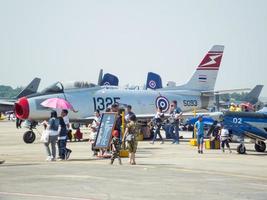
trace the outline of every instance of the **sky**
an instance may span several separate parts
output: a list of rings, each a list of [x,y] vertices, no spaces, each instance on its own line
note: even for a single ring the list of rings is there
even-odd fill
[[[203,57],[213,44],[225,45],[225,50],[216,84],[215,90],[243,88],[251,88],[258,84],[266,85],[261,96],[267,96],[266,62],[267,54],[267,1],[263,0],[183,0],[132,0],[40,0],[0,0],[0,84],[15,86],[25,86],[35,77],[42,77],[41,88],[60,80],[66,81],[83,80],[95,83],[97,82],[99,70],[103,68],[105,72],[113,73],[119,77],[121,85],[144,85],[146,77],[148,71],[159,73],[162,77],[164,85],[169,81],[174,81],[178,84],[183,84],[189,79]]]

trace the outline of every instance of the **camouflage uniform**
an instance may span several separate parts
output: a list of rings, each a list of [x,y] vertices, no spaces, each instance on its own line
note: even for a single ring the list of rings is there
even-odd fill
[[[131,121],[131,122],[127,124],[128,131],[129,133],[127,134],[132,134],[134,135],[134,139],[131,141],[127,141],[127,146],[129,153],[136,153],[138,143],[136,138],[137,138],[138,131],[137,129],[137,125],[136,123]]]
[[[113,137],[111,143],[111,145],[115,148],[112,148],[111,164],[113,164],[114,160],[117,158],[118,158],[120,165],[121,163],[120,152],[121,146],[119,138],[115,137]]]

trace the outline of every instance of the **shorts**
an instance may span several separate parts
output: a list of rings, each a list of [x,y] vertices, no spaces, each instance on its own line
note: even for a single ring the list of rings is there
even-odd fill
[[[204,142],[204,135],[197,135],[197,144],[203,144]]]
[[[138,142],[134,140],[135,141],[127,142],[127,148],[130,154],[131,153],[136,153],[137,147]]]

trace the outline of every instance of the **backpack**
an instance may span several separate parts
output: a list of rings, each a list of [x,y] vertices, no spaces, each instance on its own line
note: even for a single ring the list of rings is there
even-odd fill
[[[51,124],[50,129],[54,131],[57,131],[59,126],[59,119],[56,118],[52,118],[51,120]]]

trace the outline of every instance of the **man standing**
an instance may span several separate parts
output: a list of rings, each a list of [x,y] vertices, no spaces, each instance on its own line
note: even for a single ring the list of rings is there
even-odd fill
[[[183,114],[181,109],[178,107],[177,106],[177,101],[175,100],[173,101],[172,101],[170,109],[170,116],[169,120],[170,126],[169,130],[171,135],[173,136],[173,144],[179,144],[179,120],[182,115]]]
[[[68,110],[64,110],[66,109],[62,110],[61,115],[62,119],[63,118],[65,126],[66,126],[66,130],[68,134],[70,128],[70,124],[68,114]],[[69,157],[72,151],[73,150],[71,150],[67,148],[66,149],[67,142],[67,137],[65,141],[66,142],[65,147],[66,148],[65,156],[64,160],[65,159],[67,160]]]
[[[121,142],[121,133],[122,129],[121,131],[122,120],[122,116],[121,113],[122,115],[122,110],[119,109],[119,105],[116,103],[112,105],[111,108],[111,112],[117,113],[117,116],[114,128],[114,130],[117,130],[119,134],[119,138]]]
[[[198,115],[198,120],[195,124],[194,126],[197,132],[196,131],[197,135],[197,138],[198,152],[199,153],[203,154],[203,150],[204,136],[204,124],[202,120],[204,118],[200,115],[199,117]]]
[[[131,121],[129,120],[131,115],[135,115],[134,114],[132,111],[132,106],[131,105],[127,105],[126,109],[126,113],[125,118],[126,122],[127,122]]]

